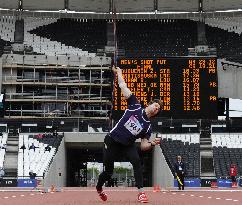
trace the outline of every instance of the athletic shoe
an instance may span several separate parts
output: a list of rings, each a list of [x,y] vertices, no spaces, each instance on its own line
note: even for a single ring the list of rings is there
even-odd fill
[[[143,192],[142,192],[138,194],[138,201],[142,203],[148,203],[148,199],[145,193]]]
[[[106,201],[107,200],[107,196],[105,192],[102,190],[96,192],[98,193],[100,198],[101,198],[102,201]]]

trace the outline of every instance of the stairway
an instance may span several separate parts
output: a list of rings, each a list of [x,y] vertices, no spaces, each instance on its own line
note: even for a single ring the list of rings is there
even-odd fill
[[[214,178],[215,176],[214,168],[213,157],[212,145],[211,136],[210,134],[206,133],[206,135],[200,137],[200,148],[201,166],[201,177],[206,177]]]
[[[9,137],[8,135],[6,150],[4,163],[5,175],[7,177],[17,177],[18,155],[18,140],[19,140],[18,136],[14,135],[10,135]]]

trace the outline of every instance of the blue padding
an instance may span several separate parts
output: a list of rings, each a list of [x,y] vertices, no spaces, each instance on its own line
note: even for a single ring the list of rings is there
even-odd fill
[[[18,187],[36,187],[37,185],[37,180],[35,179],[18,179],[17,183],[18,181]]]
[[[184,182],[185,180],[185,187],[201,187],[201,180],[197,178],[185,178]],[[177,179],[174,179],[174,187],[178,187],[178,184]]]

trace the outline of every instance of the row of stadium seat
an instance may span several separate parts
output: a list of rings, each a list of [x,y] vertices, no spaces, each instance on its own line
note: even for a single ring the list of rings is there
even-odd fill
[[[220,133],[222,134],[213,134],[211,135],[212,145],[213,147],[217,147],[222,146],[220,147],[237,148],[242,148],[242,134],[238,133],[239,134],[224,134]]]
[[[24,18],[25,24],[25,44],[33,46],[35,52],[51,55],[65,54],[94,56],[98,49],[103,49],[107,44],[107,20],[95,20],[79,21],[79,19],[51,19],[29,18]],[[197,43],[197,22],[193,20],[183,20],[181,19],[168,22],[164,22],[155,20],[144,21],[124,20],[117,22],[117,36],[119,48],[124,49],[127,57],[148,56],[179,56],[188,55],[188,48],[194,48]],[[242,47],[240,46],[242,29],[240,26],[241,18],[231,19],[207,19],[206,33],[208,46],[217,48],[218,57],[225,58],[229,60],[240,62],[240,55],[242,52]],[[15,17],[5,16],[0,19],[1,24],[0,29],[0,35],[3,40],[13,42],[14,38],[15,22]]]
[[[206,18],[205,21],[206,24],[212,27],[215,27],[220,28],[229,32],[233,32],[239,34],[239,36],[242,32],[242,27],[240,26],[241,24],[242,19],[239,17],[237,18]]]
[[[162,151],[169,166],[174,175],[175,171],[174,166],[178,155],[181,155],[186,165],[186,176],[189,177],[195,177],[200,176],[200,144],[198,143],[193,143],[185,142],[185,143],[180,140],[174,140],[171,138],[162,138],[161,141],[161,145]]]
[[[193,143],[199,143],[200,141],[200,134],[196,133],[191,133],[193,134],[159,134],[156,136],[163,138],[161,139],[166,139],[179,140],[183,142],[185,145],[185,141],[186,142],[190,143],[188,144]]]
[[[61,141],[62,137],[58,136],[58,137],[49,138],[37,139],[32,137],[34,136],[26,135],[19,135],[19,141],[18,162],[18,178],[22,178],[27,177],[29,176],[29,172],[32,171],[38,176],[43,176],[46,171],[47,171]],[[49,146],[50,150],[47,151],[45,147]],[[30,148],[33,144],[35,148]],[[23,149],[23,145],[25,145],[25,149]]]
[[[242,159],[242,133],[221,133],[217,134],[212,134],[211,137],[213,149],[214,164],[215,172],[217,177],[229,177],[230,175],[230,165],[232,164],[236,164],[237,166],[237,172],[238,176],[242,174],[242,167],[241,163]]]

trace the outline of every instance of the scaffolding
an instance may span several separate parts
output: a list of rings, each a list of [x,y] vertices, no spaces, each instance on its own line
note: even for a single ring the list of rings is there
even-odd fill
[[[104,57],[72,56],[56,56],[34,55],[4,54],[2,57],[2,90],[5,94],[5,118],[41,118],[52,117],[69,118],[76,117],[85,119],[106,118],[107,114],[111,107],[112,90],[111,85],[111,68],[110,70],[111,59]]]

